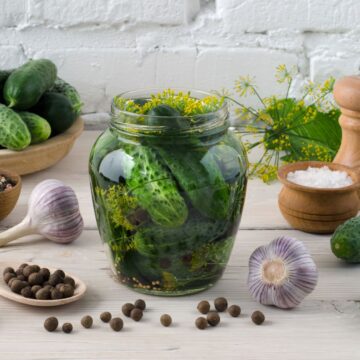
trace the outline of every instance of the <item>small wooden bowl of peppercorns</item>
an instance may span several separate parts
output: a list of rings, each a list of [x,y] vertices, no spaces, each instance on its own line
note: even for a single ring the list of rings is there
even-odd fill
[[[9,215],[14,208],[18,200],[20,194],[21,188],[21,180],[20,176],[8,170],[0,169],[0,220],[4,219],[5,217]]]
[[[11,300],[28,305],[46,307],[64,305],[78,300],[84,296],[86,289],[86,284],[76,277],[67,273],[60,269],[55,269],[44,267],[31,263],[18,264],[10,262],[0,264],[0,270],[2,274],[2,278],[0,282],[0,295]]]

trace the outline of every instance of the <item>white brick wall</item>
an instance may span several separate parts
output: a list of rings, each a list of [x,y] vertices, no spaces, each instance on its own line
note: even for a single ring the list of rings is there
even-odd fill
[[[89,113],[109,111],[112,96],[123,91],[143,87],[194,87],[206,90],[226,88],[232,90],[235,79],[241,74],[255,75],[261,92],[267,95],[281,91],[273,76],[275,67],[281,63],[299,66],[302,76],[320,80],[330,75],[340,76],[360,72],[360,0],[355,0],[30,0],[0,0],[0,68],[15,67],[30,58],[48,57],[58,65],[60,75],[77,86],[86,104],[85,111]]]

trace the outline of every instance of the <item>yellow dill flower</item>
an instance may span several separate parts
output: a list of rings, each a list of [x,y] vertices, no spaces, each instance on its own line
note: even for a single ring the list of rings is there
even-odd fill
[[[240,77],[235,83],[235,90],[241,97],[255,94],[255,85],[253,84],[254,78],[252,78],[248,76],[242,76],[244,77]]]

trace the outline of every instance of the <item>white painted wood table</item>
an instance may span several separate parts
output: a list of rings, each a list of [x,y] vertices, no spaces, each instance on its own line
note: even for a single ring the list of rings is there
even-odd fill
[[[1,230],[17,223],[26,214],[26,204],[31,190],[36,183],[47,178],[57,178],[73,186],[78,196],[85,223],[85,230],[79,240],[70,245],[58,245],[42,239],[32,238],[14,243],[0,250],[0,260],[19,260],[60,267],[79,276],[88,284],[88,292],[81,301],[58,308],[34,308],[0,299],[0,360],[71,359],[77,360],[110,359],[277,359],[356,360],[360,358],[360,267],[346,265],[332,255],[329,245],[329,236],[311,235],[291,230],[282,218],[277,206],[277,195],[280,188],[279,183],[269,186],[257,181],[250,181],[243,217],[229,265],[222,279],[210,290],[193,296],[174,298],[164,298],[139,295],[116,282],[112,277],[97,230],[91,202],[87,168],[89,149],[100,132],[86,130],[67,158],[52,168],[23,178],[23,190],[17,207],[7,219],[0,223]],[[248,258],[254,249],[280,235],[295,236],[305,242],[319,268],[319,283],[315,291],[296,309],[288,311],[262,306],[253,301],[249,295],[246,284]],[[221,295],[227,297],[231,303],[239,304],[243,310],[240,318],[232,318],[226,314],[221,315],[221,325],[201,332],[194,327],[194,321],[197,316],[196,305],[199,300],[206,299],[212,300]],[[126,318],[124,330],[118,333],[112,331],[108,325],[100,322],[99,315],[104,310],[120,316],[122,303],[133,301],[141,296],[146,300],[148,308],[142,321],[137,323]],[[57,316],[61,322],[70,321],[74,326],[73,334],[47,333],[43,327],[43,320],[49,316]],[[251,322],[250,315],[257,308],[266,314],[266,322],[260,327]],[[95,327],[87,331],[80,327],[80,317],[90,313],[95,319]],[[162,327],[159,322],[161,313],[170,313],[175,323],[169,328]]]

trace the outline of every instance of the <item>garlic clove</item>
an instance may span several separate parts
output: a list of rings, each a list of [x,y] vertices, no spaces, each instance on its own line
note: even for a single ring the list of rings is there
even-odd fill
[[[253,298],[262,304],[267,305],[274,305],[280,308],[292,308],[298,305],[307,295],[313,291],[317,284],[318,275],[317,268],[314,262],[303,243],[293,238],[287,237],[279,237],[266,246],[262,246],[256,249],[252,254],[249,260],[248,288]]]

